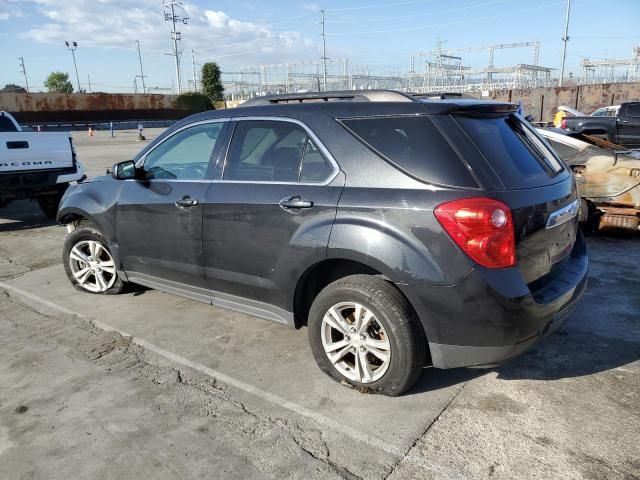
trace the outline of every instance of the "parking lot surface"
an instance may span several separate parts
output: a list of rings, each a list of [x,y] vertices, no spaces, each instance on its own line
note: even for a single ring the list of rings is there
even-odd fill
[[[42,217],[35,203],[17,202],[0,211],[0,478],[350,478],[435,479],[493,478],[640,479],[640,237],[591,236],[588,240],[591,261],[589,286],[582,302],[566,325],[532,351],[502,367],[489,370],[425,370],[417,386],[402,398],[390,398],[360,393],[333,382],[316,367],[308,347],[306,329],[296,330],[146,288],[118,296],[99,296],[76,292],[67,281],[60,259],[65,229]],[[92,137],[76,133],[77,152],[89,175],[103,173],[107,166],[132,157],[142,146],[131,132],[117,132],[113,140],[106,131]],[[149,140],[159,131],[144,131]]]

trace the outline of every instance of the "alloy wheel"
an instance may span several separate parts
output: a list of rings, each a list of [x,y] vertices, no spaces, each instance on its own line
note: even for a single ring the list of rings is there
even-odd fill
[[[349,380],[361,383],[371,383],[381,378],[388,369],[391,358],[391,345],[387,334],[384,328],[373,313],[363,305],[353,302],[341,302],[328,309],[323,318],[321,329],[321,338],[324,350],[332,365],[344,376]]]
[[[105,246],[99,242],[92,240],[84,240],[75,244],[71,250],[69,256],[69,263],[73,276],[81,287],[91,292],[100,293],[107,291],[114,285],[117,277],[115,266],[112,256]]]

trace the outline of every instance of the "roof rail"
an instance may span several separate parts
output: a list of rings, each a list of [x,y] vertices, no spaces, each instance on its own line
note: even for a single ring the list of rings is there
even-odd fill
[[[415,102],[416,100],[409,94],[393,90],[349,90],[345,91],[311,92],[276,95],[260,96],[250,99],[239,106],[256,106],[280,104],[320,102],[341,101],[368,102]]]
[[[428,99],[438,99],[442,100],[449,99],[477,99],[477,97],[468,94],[456,92],[429,92],[425,93],[411,92],[407,94],[415,98]]]

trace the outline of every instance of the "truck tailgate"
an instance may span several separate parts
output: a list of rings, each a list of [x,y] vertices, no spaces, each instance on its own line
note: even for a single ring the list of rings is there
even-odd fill
[[[65,132],[49,132],[45,133],[29,132],[2,132],[0,136],[0,174],[8,172],[69,168],[73,166],[73,154],[69,134]]]

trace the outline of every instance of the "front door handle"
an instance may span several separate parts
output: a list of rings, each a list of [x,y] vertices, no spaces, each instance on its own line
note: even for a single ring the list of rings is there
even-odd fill
[[[313,201],[307,200],[298,195],[294,195],[286,198],[280,201],[279,204],[285,211],[296,210],[306,208],[312,208],[314,204]]]
[[[193,199],[188,195],[186,195],[182,197],[182,198],[175,201],[175,205],[179,208],[188,208],[193,207],[198,205],[198,200],[194,199]]]

